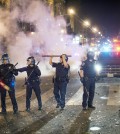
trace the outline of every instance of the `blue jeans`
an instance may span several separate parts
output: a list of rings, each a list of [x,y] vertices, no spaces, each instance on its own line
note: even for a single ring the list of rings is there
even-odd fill
[[[57,81],[59,82],[55,81],[54,84],[54,95],[58,105],[60,105],[63,109],[65,106],[65,97],[66,93],[67,83],[66,81],[62,82]]]

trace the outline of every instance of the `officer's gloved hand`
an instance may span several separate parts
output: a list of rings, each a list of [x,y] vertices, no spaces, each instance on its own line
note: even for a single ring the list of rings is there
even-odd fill
[[[12,71],[14,75],[16,75],[17,77],[18,73],[18,70],[17,69],[13,69],[13,71]]]

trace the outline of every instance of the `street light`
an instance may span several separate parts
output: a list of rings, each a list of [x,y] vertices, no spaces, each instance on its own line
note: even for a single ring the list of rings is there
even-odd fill
[[[73,8],[69,8],[68,11],[69,16],[70,15],[74,15],[75,14],[75,10]]]
[[[101,32],[98,32],[98,34],[101,34]]]
[[[89,27],[90,26],[90,22],[87,20],[86,19],[83,23],[84,26]]]
[[[70,21],[71,27],[74,33],[75,25],[74,27],[74,23],[75,19],[74,21],[75,10],[72,8],[68,8],[68,14],[70,17]]]
[[[92,30],[95,34],[98,30],[96,27],[93,27]]]

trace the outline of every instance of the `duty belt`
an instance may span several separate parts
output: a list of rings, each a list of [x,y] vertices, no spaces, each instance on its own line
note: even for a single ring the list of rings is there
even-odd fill
[[[39,82],[41,80],[37,79],[31,79],[27,81],[32,82],[37,82],[35,81]]]

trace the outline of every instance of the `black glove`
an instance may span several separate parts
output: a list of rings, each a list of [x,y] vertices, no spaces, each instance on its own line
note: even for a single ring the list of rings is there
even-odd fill
[[[12,71],[14,75],[16,75],[17,77],[18,73],[18,70],[17,69],[13,69],[13,71]]]

